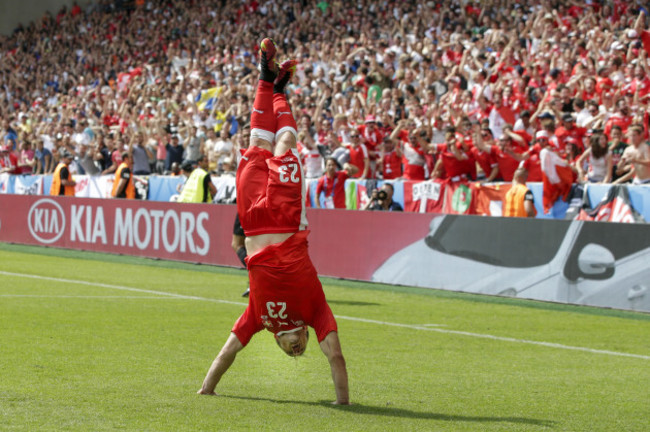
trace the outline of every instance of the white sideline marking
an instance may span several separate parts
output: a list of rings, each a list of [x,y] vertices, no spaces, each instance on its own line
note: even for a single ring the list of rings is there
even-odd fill
[[[343,316],[336,316],[336,318],[388,326],[407,328],[418,330],[430,331],[447,334],[452,334],[479,338],[518,343],[528,344],[555,348],[601,354],[650,360],[650,356],[612,351],[565,345],[562,344],[505,337],[486,334],[436,328],[415,325],[395,323]]]
[[[99,283],[86,281],[51,277],[43,276],[0,271],[0,274],[3,275],[28,278],[42,280],[46,280],[71,284],[75,284],[93,286],[118,290],[152,294],[180,299],[195,300],[207,301],[219,303],[241,305],[247,306],[247,303],[235,302],[231,301],[184,295],[160,291],[142,289],[130,287],[108,284]]]
[[[650,356],[582,347],[565,345],[562,344],[498,336],[493,335],[435,328],[429,324],[419,325],[396,323],[349,316],[336,315],[337,319],[381,325],[442,333],[508,342],[527,344],[569,350],[623,357],[636,358],[646,360],[650,360]],[[247,306],[247,303],[238,302],[177,294],[168,292],[142,289],[123,286],[60,278],[0,271],[0,275],[19,277],[60,282],[71,284],[87,285],[119,290],[159,295],[177,299],[196,300],[243,306]]]

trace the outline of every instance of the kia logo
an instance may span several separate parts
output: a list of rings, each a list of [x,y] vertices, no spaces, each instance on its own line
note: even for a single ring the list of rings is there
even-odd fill
[[[41,199],[33,204],[28,215],[28,224],[30,233],[35,239],[42,243],[48,244],[56,242],[63,234],[66,225],[65,216],[62,208],[58,203],[51,199]]]

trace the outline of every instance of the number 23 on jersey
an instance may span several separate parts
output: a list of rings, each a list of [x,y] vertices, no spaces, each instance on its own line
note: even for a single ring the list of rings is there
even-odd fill
[[[286,302],[267,302],[266,305],[269,317],[274,318],[286,319],[288,317],[285,313],[287,307]]]

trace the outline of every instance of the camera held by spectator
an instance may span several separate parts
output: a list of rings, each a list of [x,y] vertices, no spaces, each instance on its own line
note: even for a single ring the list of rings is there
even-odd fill
[[[371,197],[373,201],[378,202],[383,201],[387,199],[387,194],[385,191],[381,190],[374,190],[372,193]]]

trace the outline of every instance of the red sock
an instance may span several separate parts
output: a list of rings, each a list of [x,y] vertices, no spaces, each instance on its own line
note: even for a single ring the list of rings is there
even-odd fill
[[[297,133],[297,125],[292,113],[290,106],[284,93],[277,93],[273,95],[273,110],[275,114],[276,122],[276,130],[275,128],[276,135],[288,130],[293,132],[295,137]]]
[[[276,122],[274,113],[273,96],[273,82],[268,82],[259,80],[258,85],[251,115],[251,136],[264,139],[273,143],[276,127]]]

